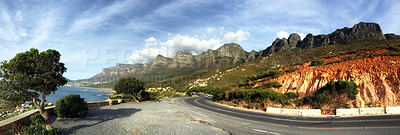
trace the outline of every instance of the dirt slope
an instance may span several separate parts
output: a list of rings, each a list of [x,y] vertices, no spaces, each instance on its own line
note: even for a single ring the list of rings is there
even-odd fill
[[[300,98],[306,95],[310,95],[317,90],[325,85],[332,80],[344,80],[353,81],[358,84],[360,93],[357,95],[357,99],[351,102],[350,107],[363,107],[367,105],[381,106],[384,105],[394,105],[399,104],[400,94],[400,88],[399,84],[400,80],[399,74],[400,74],[400,56],[378,56],[376,57],[351,60],[338,63],[319,66],[309,66],[311,63],[306,63],[301,66],[296,66],[301,69],[291,73],[282,75],[278,78],[273,79],[268,81],[277,81],[284,85],[276,90],[280,92],[297,92]],[[341,56],[329,59],[326,59],[327,63],[333,61],[343,58],[345,56]],[[379,54],[386,51],[378,51],[374,54]]]

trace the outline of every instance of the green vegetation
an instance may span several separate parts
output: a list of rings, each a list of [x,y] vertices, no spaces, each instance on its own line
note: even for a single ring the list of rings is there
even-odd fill
[[[248,102],[249,103],[253,102],[257,102],[261,103],[262,102],[266,102],[270,101],[283,104],[286,105],[292,104],[292,99],[293,99],[297,98],[297,94],[292,92],[283,94],[270,89],[241,89],[234,92],[232,91],[219,91],[215,96],[214,94],[213,100],[225,100],[229,101],[234,100],[244,100]]]
[[[282,84],[276,81],[271,81],[266,83],[265,83],[262,85],[266,88],[272,88],[272,87],[276,88],[280,88],[282,85]]]
[[[113,96],[108,99],[133,99],[132,95],[128,94],[119,94],[114,96]]]
[[[311,62],[311,66],[317,66],[324,65],[325,64],[325,60],[312,60]]]
[[[58,101],[57,99],[55,111],[57,113],[58,117],[65,118],[73,118],[82,117],[80,118],[86,117],[88,110],[87,102],[85,102],[83,98],[80,98],[80,95],[75,94],[71,94],[61,98]]]
[[[351,81],[347,81],[340,80],[336,81],[332,81],[330,82],[325,86],[319,89],[311,95],[306,96],[301,99],[300,100],[300,101],[302,105],[306,105],[307,104],[312,106],[315,108],[321,108],[323,104],[324,105],[337,100],[333,100],[339,98],[342,94],[346,94],[349,99],[351,100],[355,100],[358,93],[358,85]]]
[[[37,113],[35,114],[30,117],[31,125],[39,125],[43,120],[44,122],[44,118],[39,114]]]
[[[31,122],[29,126],[23,126],[18,130],[20,130],[20,134],[25,135],[61,135],[61,129],[55,128],[54,128],[50,130],[46,130],[46,126],[40,122],[44,121],[44,119],[40,114],[36,113],[30,117]]]
[[[400,52],[400,45],[390,45],[388,49],[391,50],[395,51]]]
[[[130,78],[123,78],[118,81],[117,82],[114,86],[114,90],[119,94],[129,94],[134,96],[137,97],[139,92],[144,91],[144,85],[145,85],[143,81],[137,80],[137,79],[133,77],[128,77]]]
[[[294,69],[290,69],[283,71],[286,73],[291,73],[296,71],[300,69],[296,68]]]
[[[1,62],[0,73],[0,78],[2,79],[0,83],[1,91],[0,96],[2,101],[7,101],[6,104],[10,102],[10,106],[14,106],[13,102],[14,103],[18,103],[27,101],[32,100],[34,104],[39,110],[40,113],[44,118],[46,122],[46,130],[52,130],[51,124],[49,118],[49,114],[45,111],[44,107],[45,103],[44,103],[46,96],[56,91],[58,87],[63,85],[67,83],[67,80],[63,77],[63,73],[67,70],[64,65],[65,64],[60,62],[60,54],[58,51],[49,49],[49,50],[40,53],[38,49],[33,48],[28,51],[22,53],[18,53],[15,57],[8,61]],[[39,92],[42,96],[39,100]]]
[[[296,99],[298,97],[297,93],[293,92],[286,92],[288,93],[284,93],[285,98],[290,99]]]

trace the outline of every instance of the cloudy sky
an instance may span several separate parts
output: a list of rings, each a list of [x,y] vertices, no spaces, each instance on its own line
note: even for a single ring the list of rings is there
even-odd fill
[[[333,32],[336,28],[350,27],[361,21],[379,23],[385,33],[391,33],[400,34],[400,2],[395,0],[345,0],[341,1],[321,0],[232,0],[228,1],[224,0],[62,0],[0,0],[0,61],[8,60],[14,57],[16,53],[26,51],[33,47],[43,51],[49,49],[57,49],[62,55],[62,62],[66,63],[68,70],[65,76],[71,79],[81,79],[90,77],[100,72],[103,68],[113,66],[117,63],[147,63],[151,61],[159,54],[172,58],[177,50],[181,50],[197,54],[208,49],[216,49],[225,43],[238,42],[246,51],[266,49],[278,37],[286,37],[291,33],[295,32],[304,37],[307,33],[322,34]]]

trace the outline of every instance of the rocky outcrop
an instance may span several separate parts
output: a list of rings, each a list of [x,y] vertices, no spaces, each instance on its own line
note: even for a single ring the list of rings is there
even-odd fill
[[[295,49],[300,41],[301,41],[301,37],[296,33],[292,33],[289,37],[287,43],[288,41],[288,43],[290,47],[290,49]]]
[[[392,33],[387,33],[389,34],[385,34],[385,38],[389,40],[395,39],[400,40],[400,35],[396,35]]]
[[[110,80],[114,80],[119,78],[125,75],[126,74],[134,72],[138,72],[143,71],[144,67],[145,68],[147,67],[143,64],[122,64],[117,64],[117,65],[113,67],[105,68],[98,74],[97,74],[90,78],[86,80],[83,81],[85,81],[89,80],[93,82],[106,82]],[[138,69],[133,71],[132,70],[132,69]]]
[[[173,60],[173,63],[168,67],[173,68],[186,68],[192,66],[192,64],[196,62],[195,58],[191,53],[180,51],[178,51],[175,56]]]
[[[165,57],[161,55],[158,55],[154,60],[150,67],[150,69],[154,69],[152,70],[162,68],[164,68],[169,66],[174,63],[172,62],[175,61],[171,58]]]
[[[272,45],[263,51],[263,56],[265,56],[276,52],[280,50],[297,49],[305,49],[312,48],[329,45],[342,44],[348,44],[352,41],[359,40],[385,40],[386,36],[383,33],[378,23],[367,23],[361,22],[356,24],[351,28],[346,27],[342,29],[338,29],[332,33],[327,35],[318,35],[314,36],[311,34],[307,34],[307,36],[301,41],[299,34],[294,33],[290,35],[288,40],[284,39],[276,39],[272,44]],[[394,37],[389,35],[387,36]]]

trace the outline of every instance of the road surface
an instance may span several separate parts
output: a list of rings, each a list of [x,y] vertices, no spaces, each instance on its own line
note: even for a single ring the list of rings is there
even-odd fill
[[[273,134],[277,135],[284,134],[316,134],[320,135],[327,134],[361,134],[365,135],[370,134],[400,134],[400,115],[363,116],[355,117],[303,117],[291,116],[275,115],[262,112],[249,111],[220,105],[213,103],[204,97],[198,97],[196,98],[192,98],[178,99],[177,101],[186,106],[192,111],[200,115],[212,125],[222,128],[233,134]]]

